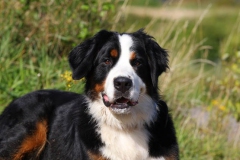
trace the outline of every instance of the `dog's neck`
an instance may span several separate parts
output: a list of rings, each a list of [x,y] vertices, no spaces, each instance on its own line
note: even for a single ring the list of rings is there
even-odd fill
[[[139,100],[139,104],[133,107],[130,113],[126,114],[116,114],[112,113],[110,109],[104,105],[101,99],[94,101],[89,100],[90,104],[88,110],[89,113],[97,123],[99,125],[106,125],[110,127],[114,128],[118,130],[132,130],[144,127],[144,125],[150,125],[150,123],[155,121],[156,120],[157,110],[156,103],[147,95],[143,95]]]

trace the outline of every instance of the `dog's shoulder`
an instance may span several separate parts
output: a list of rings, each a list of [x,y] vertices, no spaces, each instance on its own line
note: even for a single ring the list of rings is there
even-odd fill
[[[160,99],[156,105],[157,115],[157,116],[156,120],[149,125],[148,124],[147,128],[150,134],[149,147],[149,152],[153,157],[159,155],[159,154],[165,156],[163,157],[168,157],[171,159],[178,159],[178,152],[177,140],[175,131],[174,126],[171,115],[170,115],[168,107],[165,101],[161,100]]]

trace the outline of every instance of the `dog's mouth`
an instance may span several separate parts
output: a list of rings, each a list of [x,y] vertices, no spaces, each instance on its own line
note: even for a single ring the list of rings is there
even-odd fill
[[[102,91],[102,96],[103,102],[106,107],[111,107],[113,109],[125,109],[130,107],[133,106],[137,105],[139,103],[136,101],[131,101],[131,100],[124,97],[117,98],[114,102],[110,102],[108,96],[104,93]]]

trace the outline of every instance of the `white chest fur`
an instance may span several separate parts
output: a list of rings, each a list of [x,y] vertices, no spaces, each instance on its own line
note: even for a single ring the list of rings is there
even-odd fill
[[[106,125],[103,125],[100,131],[101,135],[101,139],[105,142],[105,146],[101,149],[102,153],[104,156],[114,160],[144,160],[148,159],[148,132],[143,128],[139,128],[127,131],[120,130],[111,128]]]
[[[145,99],[145,102],[148,102],[150,104],[140,103],[146,105],[137,105],[135,109],[128,115],[113,115],[107,107],[103,104],[102,100],[91,102],[88,109],[89,114],[92,115],[98,124],[98,129],[97,131],[99,134],[103,143],[106,144],[100,150],[104,156],[111,160],[165,160],[161,157],[157,158],[153,158],[149,157],[149,147],[148,149],[149,135],[148,131],[144,127],[144,122],[148,122],[154,121],[155,113],[155,106],[152,102]]]

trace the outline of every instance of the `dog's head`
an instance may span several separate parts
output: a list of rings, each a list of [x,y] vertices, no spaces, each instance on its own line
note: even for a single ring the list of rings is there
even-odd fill
[[[86,80],[86,86],[85,90],[89,98],[93,101],[100,101],[114,114],[128,114],[132,112],[136,112],[137,108],[143,108],[150,104],[152,105],[153,101],[158,100],[157,86],[158,84],[158,76],[168,68],[168,56],[165,50],[158,45],[151,36],[148,35],[142,30],[132,33],[120,33],[103,30],[96,34],[96,35],[80,44],[70,52],[69,60],[73,73],[73,79],[80,79],[85,76]]]

